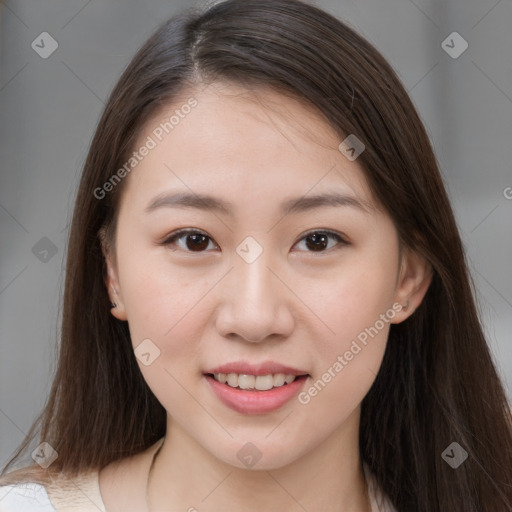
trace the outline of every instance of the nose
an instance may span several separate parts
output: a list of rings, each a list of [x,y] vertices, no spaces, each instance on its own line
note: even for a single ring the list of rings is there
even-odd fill
[[[249,263],[235,254],[234,260],[234,267],[226,276],[222,283],[220,303],[216,319],[216,328],[220,335],[229,338],[241,338],[246,341],[253,342],[260,342],[270,337],[289,337],[294,328],[295,320],[292,313],[293,305],[293,294],[287,287],[279,273],[274,270],[267,256],[267,250],[263,252],[255,261]]]

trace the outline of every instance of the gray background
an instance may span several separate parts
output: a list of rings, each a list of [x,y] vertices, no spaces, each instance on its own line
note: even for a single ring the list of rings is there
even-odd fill
[[[67,229],[80,170],[105,99],[128,61],[160,22],[197,2],[152,0],[11,0],[0,3],[1,29],[0,102],[0,467],[25,435],[46,399],[55,364]],[[493,352],[508,391],[512,398],[512,350],[509,337],[512,330],[512,188],[512,58],[512,0],[367,0],[347,1],[323,0],[314,3],[344,19],[377,46],[399,74],[421,114],[434,145],[457,216],[474,279],[478,303]],[[30,45],[46,31],[59,43],[55,52],[43,60]],[[458,58],[450,57],[441,44],[455,30],[470,44]],[[456,51],[461,45],[448,39]]]

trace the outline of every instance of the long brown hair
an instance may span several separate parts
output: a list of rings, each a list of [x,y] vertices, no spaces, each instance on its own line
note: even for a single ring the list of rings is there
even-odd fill
[[[404,323],[392,325],[382,365],[374,383],[361,405],[360,453],[399,512],[476,511],[509,512],[512,508],[512,415],[479,321],[462,243],[429,139],[414,107],[395,72],[375,48],[345,24],[320,9],[297,0],[227,0],[203,12],[189,11],[165,22],[136,54],[110,95],[87,156],[76,201],[68,248],[60,352],[57,369],[47,404],[2,474],[21,456],[40,426],[40,442],[47,441],[59,454],[48,470],[73,476],[82,471],[100,468],[115,460],[141,452],[166,434],[166,411],[146,385],[134,355],[126,322],[117,321],[111,314],[104,279],[105,266],[98,233],[104,227],[108,241],[113,241],[122,182],[100,200],[93,193],[125,162],[143,125],[156,110],[196,84],[225,80],[256,88],[272,88],[316,107],[341,137],[355,133],[367,149],[358,157],[373,192],[395,222],[401,243],[423,255],[433,267],[433,280],[421,305]],[[442,459],[442,452],[455,441],[469,454],[467,460],[455,470]],[[10,474],[2,482],[16,479]]]

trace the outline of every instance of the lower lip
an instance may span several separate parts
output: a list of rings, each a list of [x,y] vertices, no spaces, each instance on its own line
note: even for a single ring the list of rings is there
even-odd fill
[[[308,376],[301,376],[297,378],[291,383],[265,391],[255,390],[241,390],[216,381],[211,375],[205,375],[206,380],[220,400],[227,406],[240,413],[247,414],[263,414],[277,410],[299,393],[305,382]]]

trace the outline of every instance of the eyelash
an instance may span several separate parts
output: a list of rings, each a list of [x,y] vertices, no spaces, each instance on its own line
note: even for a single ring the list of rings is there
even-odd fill
[[[299,239],[297,243],[315,234],[327,235],[329,237],[335,239],[338,245],[319,251],[305,251],[312,253],[318,252],[319,253],[325,253],[332,250],[334,248],[341,246],[350,245],[340,234],[330,230],[324,229],[315,229],[306,233]],[[188,235],[203,235],[213,242],[213,239],[205,232],[195,229],[182,229],[172,234],[160,243],[165,246],[171,245],[176,241]],[[202,251],[192,251],[185,249],[184,251],[188,253],[200,253],[207,252],[206,250]]]

